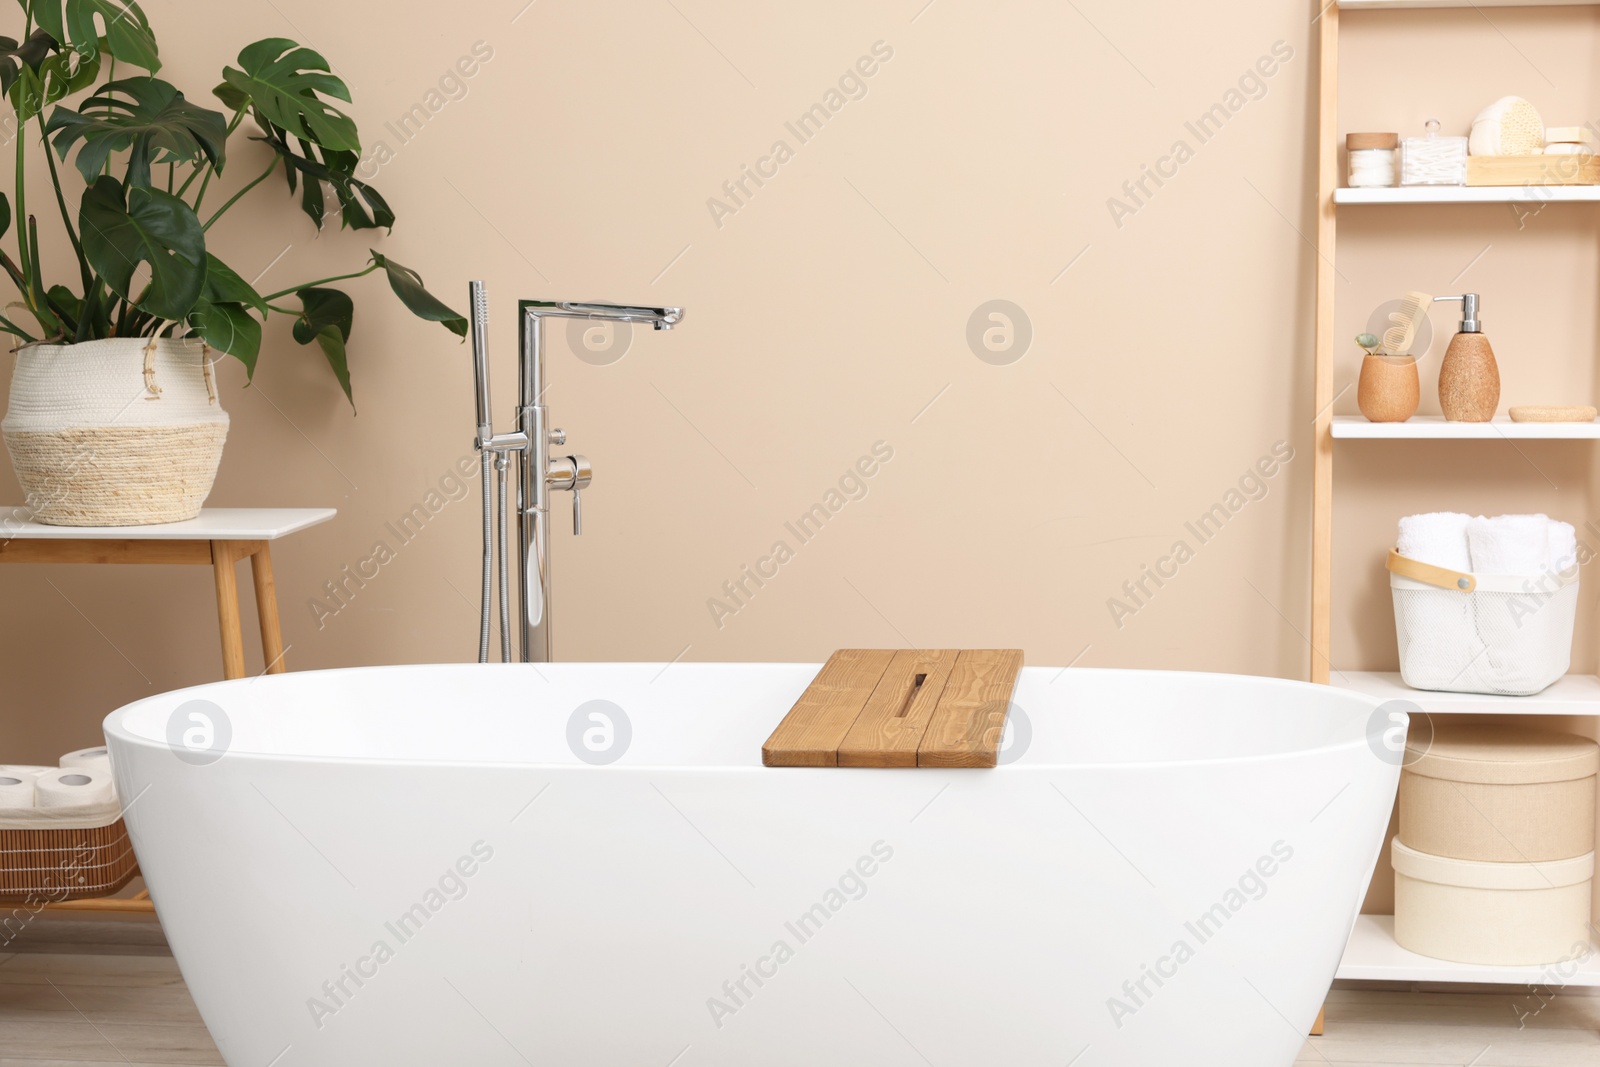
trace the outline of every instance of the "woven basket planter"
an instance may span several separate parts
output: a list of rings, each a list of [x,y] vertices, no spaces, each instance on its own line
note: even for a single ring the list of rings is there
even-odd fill
[[[37,522],[62,526],[134,526],[194,519],[210,492],[223,450],[230,419],[218,402],[211,361],[216,354],[200,342],[119,338],[66,346],[32,345],[18,349],[6,417],[0,427],[27,504]]]

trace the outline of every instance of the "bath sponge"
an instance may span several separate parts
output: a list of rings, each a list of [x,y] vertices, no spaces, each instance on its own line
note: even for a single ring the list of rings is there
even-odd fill
[[[1480,112],[1473,122],[1469,140],[1469,151],[1471,155],[1492,156],[1517,156],[1541,154],[1545,145],[1544,127],[1542,119],[1536,108],[1528,101],[1519,97],[1508,96],[1497,101]]]

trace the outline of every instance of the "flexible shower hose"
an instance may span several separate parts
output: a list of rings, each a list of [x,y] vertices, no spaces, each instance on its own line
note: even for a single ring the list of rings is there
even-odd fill
[[[496,464],[498,478],[497,501],[499,524],[499,546],[498,550],[501,662],[508,663],[512,662],[510,638],[508,555],[509,525],[508,498],[508,464],[504,453],[497,455]]]
[[[493,460],[489,451],[481,450],[481,493],[483,505],[483,523],[482,536],[483,546],[480,627],[478,663],[487,663],[489,654],[492,585],[493,555],[493,478],[491,467]]]

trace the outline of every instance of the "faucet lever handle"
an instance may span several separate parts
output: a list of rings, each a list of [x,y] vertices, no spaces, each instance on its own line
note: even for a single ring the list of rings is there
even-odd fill
[[[573,507],[573,530],[575,537],[583,534],[583,526],[581,502],[581,489],[575,486],[572,491]]]

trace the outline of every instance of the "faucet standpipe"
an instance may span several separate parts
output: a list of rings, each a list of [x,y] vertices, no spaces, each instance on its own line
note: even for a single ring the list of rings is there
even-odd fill
[[[482,454],[484,511],[483,602],[480,620],[480,663],[488,660],[494,531],[499,528],[500,605],[502,660],[511,661],[509,613],[508,520],[513,508],[516,513],[521,610],[518,616],[518,647],[523,661],[548,662],[551,658],[549,493],[556,489],[573,493],[573,534],[583,533],[581,494],[593,480],[592,463],[582,454],[551,456],[550,447],[566,446],[566,431],[548,427],[541,322],[547,317],[648,324],[657,330],[671,330],[682,318],[682,308],[523,300],[519,304],[519,396],[517,431],[496,435],[492,427],[487,346],[487,296],[481,280],[469,283],[472,311],[472,341],[477,422],[476,446]],[[495,501],[491,499],[492,470],[498,473],[498,523]],[[514,502],[507,482],[513,478],[516,483]]]

